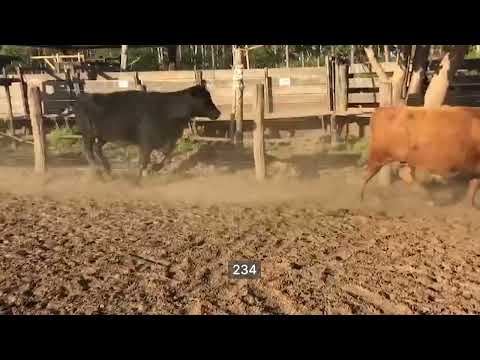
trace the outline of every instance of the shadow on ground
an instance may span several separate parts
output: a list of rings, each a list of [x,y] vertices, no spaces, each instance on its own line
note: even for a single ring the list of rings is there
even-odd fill
[[[356,154],[340,153],[316,153],[318,154],[304,155],[294,155],[285,161],[296,168],[299,178],[304,179],[308,179],[317,178],[319,175],[319,171],[329,169],[339,169],[358,166],[358,160],[360,159],[360,155]]]
[[[432,200],[436,206],[444,207],[449,206],[460,203],[465,201],[469,201],[468,197],[468,188],[470,177],[459,176],[451,179],[445,184],[433,182],[431,183],[423,184],[423,186],[430,196]]]

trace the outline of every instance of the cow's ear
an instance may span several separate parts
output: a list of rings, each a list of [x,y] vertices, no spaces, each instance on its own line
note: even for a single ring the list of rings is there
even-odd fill
[[[191,95],[195,97],[199,96],[203,96],[205,93],[206,89],[206,85],[205,85],[201,84],[203,85],[198,85],[191,88],[190,91]]]
[[[195,96],[193,97],[198,96],[199,92],[201,89],[202,88],[198,85],[195,86],[190,88],[189,91],[190,95]]]

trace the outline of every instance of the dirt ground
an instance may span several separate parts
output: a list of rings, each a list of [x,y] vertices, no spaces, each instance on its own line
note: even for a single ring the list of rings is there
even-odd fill
[[[358,201],[363,169],[357,166],[355,156],[347,154],[328,154],[322,150],[322,144],[312,140],[297,148],[290,146],[270,147],[268,168],[271,178],[261,185],[253,179],[250,149],[243,155],[229,156],[225,149],[207,150],[196,157],[180,157],[177,171],[148,177],[141,188],[131,184],[134,171],[116,172],[113,180],[102,182],[92,179],[81,164],[74,168],[54,167],[45,178],[35,177],[30,167],[14,167],[2,160],[0,178],[0,311],[4,314],[480,314],[480,213],[459,200],[467,189],[463,183],[440,187],[428,192],[423,188],[396,182],[388,189],[373,183],[368,188],[364,205]],[[262,278],[258,280],[230,280],[227,275],[227,262],[241,259],[262,261]]]

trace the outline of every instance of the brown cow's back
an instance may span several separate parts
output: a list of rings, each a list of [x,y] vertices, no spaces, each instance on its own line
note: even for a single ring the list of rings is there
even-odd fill
[[[458,172],[476,174],[480,171],[479,164],[480,156],[480,109],[466,108],[444,107],[437,109],[411,108],[404,107],[378,109],[372,119],[372,134],[369,163],[373,166],[380,163],[384,164],[393,161],[407,162],[411,166],[445,176]]]

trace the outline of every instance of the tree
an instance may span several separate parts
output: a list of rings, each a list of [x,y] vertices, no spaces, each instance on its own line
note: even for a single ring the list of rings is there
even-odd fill
[[[378,61],[372,45],[365,47],[364,50],[373,70],[382,82],[390,82],[392,85],[392,101],[395,106],[405,102],[404,89],[405,80],[408,63],[412,48],[411,45],[402,46],[400,50],[401,55],[398,66],[391,77],[388,77],[384,70],[381,66]]]
[[[395,71],[392,77],[388,77],[379,63],[373,50],[372,46],[365,47],[365,52],[373,70],[376,72],[381,81],[388,81],[392,83],[392,89],[393,93],[392,98],[394,104],[397,105],[406,103],[406,97],[410,94],[423,95],[425,92],[425,99],[423,105],[430,108],[441,106],[445,100],[449,86],[469,49],[469,45],[455,45],[447,47],[439,66],[427,89],[422,86],[425,81],[428,57],[432,46],[424,45],[416,45],[413,60],[413,72],[409,90],[407,94],[404,93],[404,86],[406,83],[407,67],[412,55],[412,51],[413,45],[404,45],[398,47],[399,57],[399,66]]]
[[[177,49],[178,45],[168,45],[167,48],[168,68],[168,70],[175,70],[177,66]]]
[[[468,51],[469,47],[468,45],[455,45],[448,48],[443,57],[438,68],[435,73],[425,94],[424,106],[428,108],[432,108],[441,106],[445,100],[449,86],[455,75],[458,68],[463,61]]]
[[[424,100],[424,96],[426,89],[424,86],[426,82],[426,71],[427,73],[429,54],[430,56],[431,45],[416,45],[415,53],[413,61],[413,71],[409,89],[408,95],[416,97],[418,100],[419,104],[423,104]]]
[[[33,48],[24,46],[4,45],[0,45],[0,54],[4,55],[15,56],[19,57],[23,60],[20,62],[26,63],[30,63],[30,58],[33,54]]]

